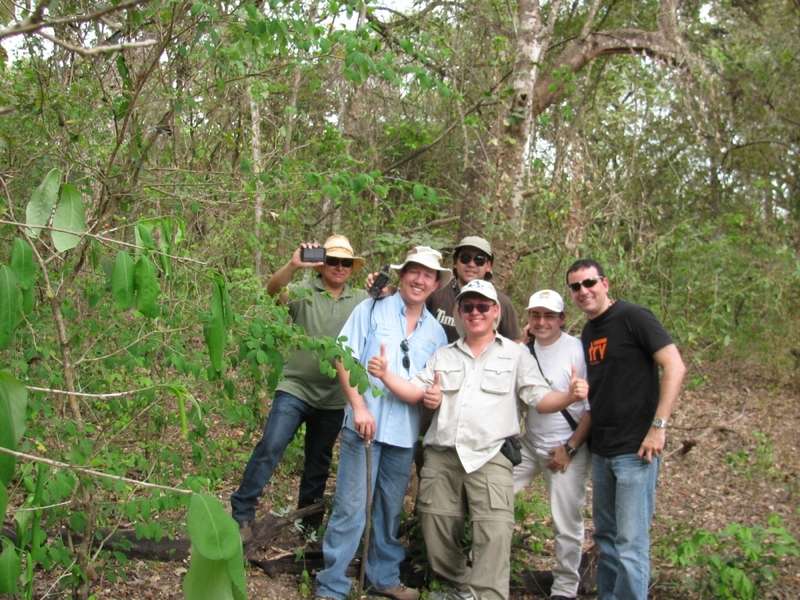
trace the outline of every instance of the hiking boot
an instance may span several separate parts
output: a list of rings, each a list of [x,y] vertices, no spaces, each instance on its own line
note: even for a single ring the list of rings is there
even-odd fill
[[[239,531],[242,543],[244,545],[248,544],[252,539],[253,535],[252,528],[253,521],[243,521],[238,523],[239,527]]]
[[[391,588],[380,590],[372,589],[369,593],[398,600],[418,600],[420,595],[417,589],[407,587],[401,583]]]

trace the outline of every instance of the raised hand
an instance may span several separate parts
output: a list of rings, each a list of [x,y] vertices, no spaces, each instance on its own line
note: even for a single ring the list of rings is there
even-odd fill
[[[388,360],[386,356],[386,348],[385,344],[381,344],[380,355],[370,358],[367,365],[367,370],[369,374],[379,379],[383,379],[387,371],[388,365]]]
[[[572,365],[572,373],[571,375],[569,392],[573,402],[585,399],[588,397],[589,387],[587,381],[577,376],[577,372],[578,370],[576,365]]]
[[[433,386],[426,389],[423,398],[424,407],[434,410],[441,404],[442,399],[442,395],[439,380],[440,375],[437,371],[434,376]]]

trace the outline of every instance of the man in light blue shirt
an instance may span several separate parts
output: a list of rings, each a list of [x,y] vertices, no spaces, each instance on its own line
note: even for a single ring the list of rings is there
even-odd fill
[[[399,582],[400,564],[405,556],[404,546],[396,537],[411,470],[415,442],[419,431],[420,403],[405,403],[389,391],[380,380],[370,377],[370,383],[386,393],[375,397],[370,389],[362,395],[349,384],[349,372],[338,362],[339,377],[348,401],[343,425],[334,506],[323,540],[325,568],[317,576],[317,598],[344,600],[352,586],[345,572],[357,550],[366,522],[366,464],[365,441],[371,441],[373,503],[372,508],[372,535],[366,569],[372,593],[399,600],[417,600],[419,593]],[[434,352],[448,343],[443,328],[425,307],[425,301],[432,292],[447,285],[452,275],[450,270],[440,267],[441,253],[428,247],[418,246],[409,253],[404,263],[391,267],[401,275],[399,293],[379,300],[366,300],[355,309],[341,331],[355,358],[364,364],[373,356],[384,355],[392,371],[408,379],[423,368]]]

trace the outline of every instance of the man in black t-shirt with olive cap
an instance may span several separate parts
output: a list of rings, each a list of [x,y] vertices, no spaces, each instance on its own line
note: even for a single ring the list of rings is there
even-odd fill
[[[467,236],[460,241],[454,252],[453,270],[454,276],[450,284],[429,297],[426,303],[428,309],[443,327],[450,344],[458,339],[454,318],[456,306],[456,297],[464,285],[476,279],[490,281],[492,277],[493,253],[490,243],[483,238],[476,236]],[[498,291],[498,302],[501,307],[501,320],[497,330],[500,335],[518,343],[523,339],[516,312],[508,296]]]

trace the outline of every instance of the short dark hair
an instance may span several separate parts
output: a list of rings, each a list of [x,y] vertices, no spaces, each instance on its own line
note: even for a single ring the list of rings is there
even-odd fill
[[[573,272],[594,267],[596,269],[598,276],[605,277],[603,268],[600,263],[593,259],[579,259],[572,264],[568,269],[565,276],[566,283],[569,284],[568,275]]]

